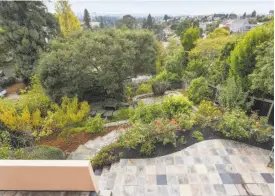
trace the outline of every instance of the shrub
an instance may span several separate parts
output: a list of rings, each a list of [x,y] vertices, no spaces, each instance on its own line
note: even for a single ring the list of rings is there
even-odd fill
[[[169,88],[169,83],[165,81],[155,81],[152,85],[152,89],[155,96],[159,96],[164,95],[165,91]]]
[[[104,120],[102,119],[100,114],[98,114],[93,118],[88,118],[83,124],[78,127],[72,129],[73,132],[79,132],[84,131],[90,133],[98,133],[103,131],[104,129]]]
[[[113,117],[112,121],[116,121],[130,119],[131,116],[133,115],[134,111],[132,108],[124,108],[122,109],[121,109],[115,112]]]
[[[202,126],[202,127],[211,126],[213,122],[214,121],[219,119],[222,115],[221,111],[215,107],[211,101],[207,101],[203,100],[200,104],[198,108],[198,110],[195,115],[196,121],[196,123]]]
[[[176,121],[177,119],[178,124],[181,129],[186,130],[191,129],[195,123],[195,118],[193,114],[193,113],[189,114],[180,114],[175,117]]]
[[[236,139],[240,139],[247,138],[249,137],[249,133],[248,130],[250,127],[250,123],[249,119],[245,113],[245,112],[238,109],[234,109],[231,111],[226,111],[222,118],[219,122],[218,125],[218,129],[224,134],[228,137]]]
[[[180,79],[179,75],[175,73],[167,72],[169,71],[165,70],[161,72],[157,75],[156,76],[153,80],[153,82],[157,81],[161,82],[159,81],[174,82],[178,82]]]
[[[138,123],[136,124],[135,124],[133,128],[132,128],[124,134],[122,134],[119,138],[118,142],[124,147],[128,148],[132,148],[134,149],[140,144],[145,142],[146,141],[146,137],[149,135],[150,129],[149,125],[144,124],[140,124]]]
[[[144,83],[140,85],[136,91],[136,95],[138,95],[150,93],[152,92],[152,86],[150,84]]]
[[[242,85],[233,78],[228,78],[225,85],[221,90],[219,94],[218,100],[219,102],[223,107],[231,109],[236,108],[246,108],[246,95],[243,91],[242,89]]]
[[[188,93],[188,98],[196,104],[200,103],[201,101],[209,98],[211,94],[211,91],[209,87],[208,88],[207,80],[204,78],[202,76],[191,81],[190,88],[189,86]]]
[[[169,118],[171,118],[176,115],[180,113],[185,113],[189,114],[192,110],[192,103],[185,97],[181,95],[173,95],[175,96],[166,97],[162,103],[163,109],[165,113],[168,117]]]
[[[158,103],[154,103],[152,104],[146,105],[142,102],[140,102],[135,110],[135,111],[134,115],[130,118],[132,122],[135,122],[140,121],[143,123],[149,123],[158,118],[160,118],[164,116],[164,111],[163,113],[162,105]]]
[[[90,159],[91,163],[94,168],[99,167],[105,166],[106,165],[110,165],[110,164],[119,160],[119,156],[116,152],[115,150],[118,148],[122,147],[121,146],[118,142],[114,143],[113,143],[106,146],[101,149],[94,158]]]
[[[178,123],[173,119],[171,120],[162,118],[157,120],[151,124],[151,130],[149,139],[150,138],[155,138],[156,142],[164,143],[162,144],[165,145],[169,143],[174,144],[172,145],[176,146],[176,137],[177,139],[175,132],[178,128]]]
[[[31,149],[32,150],[27,150],[26,154],[28,154],[28,159],[39,160],[61,160],[65,159],[65,155],[63,151],[60,149],[55,147],[47,146],[36,146]]]
[[[254,137],[256,141],[260,143],[264,143],[269,141],[273,141],[272,137],[274,134],[273,128],[267,124],[268,122],[268,118],[266,117],[260,117],[255,113],[253,114],[252,114],[250,119],[251,121],[251,126],[252,130],[251,131],[252,137]]]
[[[181,144],[185,144],[185,140],[184,136],[180,136],[178,140],[179,143]]]
[[[192,133],[192,137],[196,139],[198,141],[203,141],[204,139],[203,134],[199,131],[197,130]]]
[[[156,148],[154,143],[153,140],[148,140],[144,142],[141,146],[140,153],[145,155],[150,156],[154,153],[155,149]]]

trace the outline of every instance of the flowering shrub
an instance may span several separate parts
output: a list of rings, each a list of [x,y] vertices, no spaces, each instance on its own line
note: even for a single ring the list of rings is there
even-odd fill
[[[254,137],[257,142],[262,143],[267,142],[271,140],[273,140],[272,137],[274,135],[274,131],[272,127],[267,124],[268,122],[268,121],[267,117],[259,117],[255,112],[253,115],[252,113],[250,120],[251,118],[251,133],[253,137]]]

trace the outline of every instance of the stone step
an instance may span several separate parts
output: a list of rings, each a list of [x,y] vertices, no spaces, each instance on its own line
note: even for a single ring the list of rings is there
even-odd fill
[[[112,196],[112,191],[110,190],[100,190],[98,194],[98,196]]]

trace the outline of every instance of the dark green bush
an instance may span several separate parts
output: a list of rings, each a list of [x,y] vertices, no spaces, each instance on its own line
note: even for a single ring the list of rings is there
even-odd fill
[[[165,81],[155,81],[154,83],[153,81],[152,88],[153,92],[155,96],[159,96],[164,95],[165,91],[169,88],[169,83]]]
[[[16,157],[19,159],[23,159],[40,160],[61,160],[65,159],[65,155],[63,151],[60,149],[55,147],[47,146],[34,146],[33,148],[29,148],[25,149],[25,153]],[[22,156],[24,157],[19,157]]]

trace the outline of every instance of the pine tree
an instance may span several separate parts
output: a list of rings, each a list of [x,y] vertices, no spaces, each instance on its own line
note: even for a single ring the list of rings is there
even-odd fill
[[[246,17],[246,11],[243,15],[243,19],[247,18]]]
[[[167,14],[165,14],[164,17],[165,22],[167,22],[168,18],[169,18]]]
[[[146,24],[147,22],[147,27],[148,29],[152,29],[153,27],[153,21],[150,13],[147,18]]]
[[[256,17],[256,11],[254,10],[251,15],[252,17]]]
[[[68,1],[66,0],[62,1],[57,1],[55,7],[56,16],[57,16],[60,25],[61,33],[64,35],[62,36],[68,37],[77,32],[82,30],[82,28],[79,20],[75,15],[72,10]]]
[[[87,9],[85,9],[84,12],[84,23],[86,28],[91,28],[90,22],[91,22],[90,14],[89,13]]]

